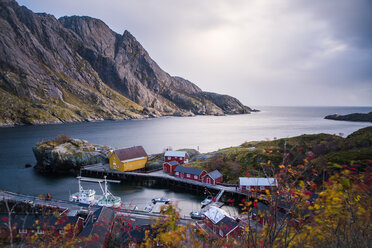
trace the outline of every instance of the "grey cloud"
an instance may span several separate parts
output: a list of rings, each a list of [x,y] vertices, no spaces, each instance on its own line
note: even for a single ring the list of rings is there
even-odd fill
[[[302,1],[297,1],[293,0],[292,5],[295,11],[299,11],[311,13],[314,19],[319,19],[325,22],[329,25],[333,35],[339,39],[347,41],[349,43],[363,48],[372,46],[372,1],[368,0],[330,0],[326,1],[322,0]]]
[[[122,33],[126,28],[139,40],[161,67],[171,74],[184,77],[196,83],[203,89],[237,96],[244,103],[250,105],[372,105],[372,0],[282,0],[278,1],[266,0],[237,0],[233,1],[215,0],[186,0],[182,1],[166,0],[113,0],[107,1],[89,0],[35,0],[31,1],[21,0],[20,3],[35,11],[48,12],[57,16],[66,15],[87,15],[102,19],[116,32]]]

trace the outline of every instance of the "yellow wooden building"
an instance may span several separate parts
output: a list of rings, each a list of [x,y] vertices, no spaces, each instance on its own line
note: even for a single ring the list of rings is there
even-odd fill
[[[138,170],[139,169],[144,168],[148,158],[147,154],[142,146],[137,146],[133,147],[115,150],[113,152],[109,153],[109,160],[110,168],[113,169],[123,172],[128,171]]]

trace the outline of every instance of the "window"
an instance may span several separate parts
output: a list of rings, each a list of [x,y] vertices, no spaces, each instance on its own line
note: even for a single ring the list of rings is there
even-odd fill
[[[27,234],[27,229],[19,229],[19,233],[22,234]]]
[[[198,177],[196,176],[194,176],[194,179],[198,179]]]
[[[44,234],[44,231],[40,229],[38,229],[37,232],[37,234]]]
[[[189,178],[190,178],[190,174],[185,175]]]
[[[264,186],[260,186],[260,190],[264,190],[266,188]]]
[[[168,160],[172,159],[170,158],[172,157],[168,156]]]
[[[246,186],[246,190],[250,190],[250,186]]]
[[[176,172],[175,175],[179,175],[179,172]]]

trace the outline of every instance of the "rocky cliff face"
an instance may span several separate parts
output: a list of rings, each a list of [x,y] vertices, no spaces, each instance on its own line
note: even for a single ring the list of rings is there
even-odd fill
[[[172,77],[157,65],[137,40],[126,30],[123,35],[116,34],[102,21],[88,17],[63,17],[58,20],[53,15],[43,14],[36,14],[12,0],[0,0],[0,125],[48,123],[88,120],[140,118],[147,116],[210,114],[215,115],[249,113],[250,109],[241,104],[237,99],[228,96],[203,92],[194,84],[179,77]]]

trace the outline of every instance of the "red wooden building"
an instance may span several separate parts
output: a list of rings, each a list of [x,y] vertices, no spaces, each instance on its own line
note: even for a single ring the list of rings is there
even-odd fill
[[[163,171],[172,175],[174,174],[174,171],[177,166],[179,166],[179,163],[176,161],[168,161],[170,162],[165,162],[163,165]]]
[[[180,164],[188,163],[188,153],[185,151],[166,151],[164,155],[165,162],[176,161]]]
[[[243,177],[239,177],[239,182],[238,186],[241,191],[263,191],[267,189],[269,190],[275,187],[277,187],[277,182],[275,178],[259,178]]]
[[[217,170],[214,171],[207,174],[202,178],[202,182],[214,185],[218,183],[222,183],[223,179],[223,175]]]
[[[204,223],[208,226],[209,230],[205,230],[212,232],[212,233],[221,237],[225,237],[228,238],[228,237],[240,235],[240,231],[239,224],[235,219],[231,217],[223,210],[217,207],[213,206],[212,205],[205,213],[206,218],[204,219]]]
[[[203,170],[202,170],[195,168],[187,167],[179,165],[179,166],[176,167],[174,171],[175,172],[174,176],[177,177],[192,180],[197,181],[201,181],[201,180],[206,174],[207,173]]]

